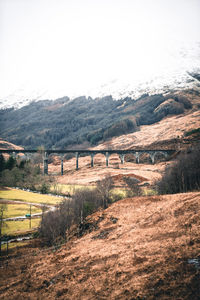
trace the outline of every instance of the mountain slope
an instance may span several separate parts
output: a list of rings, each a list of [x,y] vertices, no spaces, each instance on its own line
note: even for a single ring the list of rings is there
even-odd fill
[[[191,110],[186,113],[174,116],[169,116],[158,122],[154,124],[150,125],[146,125],[140,126],[140,130],[136,132],[128,134],[113,138],[95,147],[97,149],[105,149],[109,148],[114,149],[130,149],[136,147],[140,148],[159,149],[175,149],[184,148],[191,144],[199,141],[200,137],[199,133],[200,123],[200,111],[191,111]]]
[[[0,149],[14,149],[18,150],[23,149],[23,148],[16,145],[3,140],[0,138]]]

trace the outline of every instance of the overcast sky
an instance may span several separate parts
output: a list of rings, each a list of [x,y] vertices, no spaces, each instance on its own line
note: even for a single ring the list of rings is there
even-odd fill
[[[0,0],[0,98],[5,97],[21,89],[34,90],[47,90],[52,97],[54,93],[69,95],[75,92],[82,94],[89,89],[111,80],[118,78],[129,81],[138,78],[148,78],[164,72],[180,68],[189,68],[198,63],[198,53],[200,46],[200,0]]]

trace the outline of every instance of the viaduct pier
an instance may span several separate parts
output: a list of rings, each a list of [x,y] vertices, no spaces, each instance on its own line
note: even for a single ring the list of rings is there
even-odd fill
[[[47,175],[48,173],[48,159],[51,154],[56,154],[60,156],[61,160],[61,175],[63,175],[63,165],[64,155],[70,153],[74,154],[76,158],[76,170],[80,169],[79,168],[79,159],[80,155],[84,155],[85,156],[87,155],[91,157],[91,167],[94,167],[94,156],[97,154],[102,154],[105,156],[106,160],[106,167],[110,166],[109,165],[109,159],[110,155],[115,154],[119,155],[120,161],[121,159],[121,164],[124,164],[125,156],[125,155],[130,154],[131,154],[135,157],[136,161],[136,163],[139,163],[141,154],[146,153],[150,158],[153,165],[155,162],[155,158],[157,154],[162,154],[165,158],[169,158],[170,156],[176,152],[177,151],[172,149],[166,150],[162,150],[158,149],[154,150],[148,149],[142,149],[120,150],[61,150],[41,150],[31,149],[27,150],[5,149],[1,149],[0,153],[6,153],[11,155],[15,157],[19,154],[21,153],[25,155],[28,160],[28,154],[41,153],[42,153],[43,157],[43,166],[44,174]]]

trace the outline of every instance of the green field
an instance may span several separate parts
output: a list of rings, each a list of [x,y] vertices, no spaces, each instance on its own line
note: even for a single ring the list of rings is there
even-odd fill
[[[40,222],[41,218],[34,218],[36,219],[31,219],[31,229],[30,226],[30,219],[25,219],[21,221],[6,221],[3,227],[2,232],[3,235],[7,234],[8,235],[17,235],[26,233],[26,231],[35,230],[37,230],[38,227]]]
[[[3,218],[10,218],[19,216],[23,216],[30,213],[30,205],[24,204],[6,204],[6,210],[4,212]],[[32,205],[31,208],[31,214],[39,213],[43,211],[39,208]]]
[[[39,194],[11,188],[9,188],[5,190],[0,190],[0,199],[17,200],[24,202],[38,203],[54,205],[60,202],[62,198],[57,198],[59,197],[54,196]]]
[[[117,195],[120,196],[121,200],[122,199],[126,197],[126,192],[127,192],[125,188],[113,188],[112,193],[113,195]]]
[[[18,248],[21,247],[22,247],[29,244],[29,241],[23,241],[21,242],[17,242],[9,243],[8,246],[8,250],[18,247]],[[2,251],[6,251],[7,247],[7,244],[3,244],[1,247]]]
[[[143,189],[143,195],[146,196],[153,196],[158,194],[158,192],[154,189],[147,188]]]

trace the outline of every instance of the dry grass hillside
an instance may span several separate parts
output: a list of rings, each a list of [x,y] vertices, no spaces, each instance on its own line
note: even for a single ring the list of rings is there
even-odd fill
[[[0,271],[1,284],[0,291],[0,299],[116,299],[153,299],[199,299],[200,291],[199,277],[200,273],[200,258],[199,254],[200,242],[200,192],[162,196],[139,197],[122,200],[113,204],[106,210],[95,213],[87,220],[90,225],[91,232],[87,232],[81,237],[75,237],[75,231],[71,231],[71,239],[58,250],[41,250],[34,248],[20,250],[7,262],[3,262]]]
[[[112,149],[128,149],[133,147],[142,148],[148,147],[149,148],[155,149],[159,147],[159,149],[165,149],[183,147],[189,143],[188,139],[183,135],[188,131],[195,129],[200,128],[200,111],[192,111],[192,110],[187,113],[182,114],[177,116],[169,116],[157,123],[152,125],[146,125],[140,127],[140,131],[133,133],[114,138],[109,141],[104,143],[97,147],[97,149],[111,148]]]
[[[133,162],[125,162],[124,165],[121,164],[118,155],[111,155],[109,162],[109,167],[106,167],[106,160],[104,155],[97,154],[94,159],[94,165],[93,169],[90,165],[90,156],[79,158],[79,170],[75,171],[75,158],[64,162],[64,176],[56,176],[57,183],[66,184],[94,185],[99,180],[103,179],[107,174],[113,177],[116,186],[122,186],[119,180],[119,177],[124,176],[133,176],[131,175],[142,177],[141,183],[147,182],[148,184],[153,185],[157,179],[160,179],[165,167],[169,162],[161,162],[156,165],[140,163],[142,164],[137,164]],[[49,165],[49,174],[60,174],[60,159],[56,159],[57,161]]]
[[[0,149],[3,149],[1,150],[6,149],[11,149],[22,150],[23,148],[14,144],[11,143],[3,140],[0,138]]]
[[[147,147],[154,149],[159,147],[162,149],[183,147],[189,143],[192,143],[190,138],[185,138],[185,133],[192,130],[200,127],[200,113],[199,109],[200,105],[200,96],[195,93],[191,93],[191,91],[186,91],[182,92],[176,92],[177,96],[187,98],[192,104],[192,108],[185,111],[181,114],[177,115],[169,115],[156,124],[140,126],[140,131],[129,134],[120,136],[112,139],[98,146],[97,149],[109,148],[114,149],[126,149],[134,147],[142,148]]]

